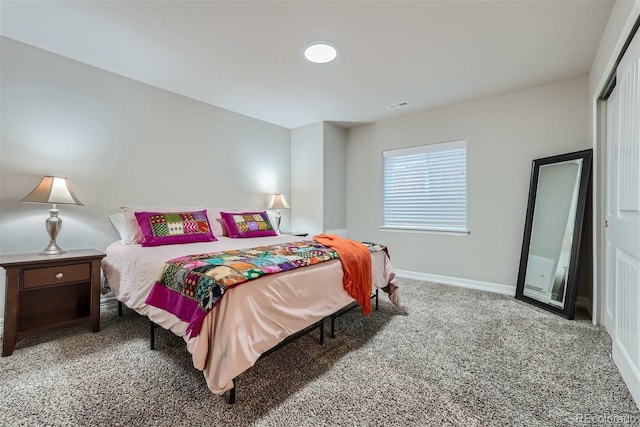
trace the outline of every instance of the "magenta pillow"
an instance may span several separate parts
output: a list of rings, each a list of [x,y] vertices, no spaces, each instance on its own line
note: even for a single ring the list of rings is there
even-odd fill
[[[186,212],[135,212],[135,216],[143,235],[143,239],[141,243],[143,247],[188,243],[217,241],[216,237],[212,233],[210,224],[205,210],[200,211]]]
[[[236,238],[271,236],[276,236],[277,233],[272,226],[266,211],[260,212],[220,212],[222,220],[227,229],[229,237]]]

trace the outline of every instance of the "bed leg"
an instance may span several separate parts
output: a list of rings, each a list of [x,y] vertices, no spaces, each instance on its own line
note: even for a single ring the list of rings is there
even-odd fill
[[[236,387],[235,380],[236,379],[232,380],[233,383],[233,387],[229,390],[228,399],[228,403],[230,404],[234,404],[236,401]]]
[[[319,323],[319,329],[320,335],[319,344],[322,345],[323,345],[324,341],[324,318],[322,318]]]
[[[379,290],[380,289],[376,288],[375,295],[375,309],[377,312],[378,308],[379,294]]]
[[[335,315],[331,315],[330,317],[331,321],[331,325],[330,338],[335,338],[335,321],[336,317]]]
[[[117,302],[118,308],[118,316],[121,317],[123,315],[122,302],[120,301]]]
[[[150,320],[149,322],[150,324],[150,345],[149,343],[150,350],[155,350],[155,328],[156,326],[154,322]]]

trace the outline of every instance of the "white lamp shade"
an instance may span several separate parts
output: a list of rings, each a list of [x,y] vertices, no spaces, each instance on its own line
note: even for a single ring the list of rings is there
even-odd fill
[[[38,186],[22,199],[21,202],[59,204],[78,205],[83,206],[83,203],[81,203],[74,193],[67,178],[62,177],[44,176]]]
[[[282,194],[274,194],[271,199],[270,203],[268,204],[267,209],[289,209],[290,207]]]

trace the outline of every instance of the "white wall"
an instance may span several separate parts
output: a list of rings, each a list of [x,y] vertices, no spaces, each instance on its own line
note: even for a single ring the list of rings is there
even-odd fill
[[[291,231],[306,232],[311,235],[323,232],[324,190],[323,170],[324,154],[322,141],[323,135],[323,123],[321,122],[291,130],[291,137],[291,227]],[[283,230],[288,230],[283,226]]]
[[[436,110],[421,112],[351,129],[347,149],[347,222],[351,238],[388,244],[395,269],[421,273],[512,286],[516,285],[532,162],[536,158],[590,148],[587,125],[588,119],[587,78],[578,78],[545,86]],[[468,227],[471,234],[465,237],[435,234],[379,231],[378,227],[382,224],[382,150],[460,139],[467,139],[468,195]]]
[[[324,122],[324,133],[323,137],[324,149],[323,158],[324,202],[324,220],[323,231],[330,231],[343,230],[347,228],[346,213],[346,153],[347,133],[345,129],[332,123]]]
[[[346,234],[346,130],[337,125],[327,122],[321,122],[291,130],[291,152],[292,230],[298,232],[307,232],[310,236],[328,231]]]
[[[589,90],[590,94],[598,95],[606,79],[613,69],[614,64],[631,29],[640,14],[640,0],[617,0],[612,9],[607,24],[600,41],[589,75]]]
[[[59,205],[63,226],[58,242],[63,249],[95,248],[101,250],[118,238],[107,217],[124,204],[180,204],[219,207],[265,208],[272,192],[288,193],[290,188],[290,130],[218,108],[67,59],[2,37],[1,62],[0,233],[0,254],[39,252],[49,243],[44,224],[50,206],[18,203],[46,174],[67,176],[84,207]],[[4,313],[4,270],[0,284],[0,313]],[[288,220],[289,212],[283,212],[283,227]]]

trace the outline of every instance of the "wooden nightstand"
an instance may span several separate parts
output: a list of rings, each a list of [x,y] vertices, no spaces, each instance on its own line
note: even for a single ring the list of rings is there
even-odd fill
[[[0,256],[0,266],[6,269],[6,290],[2,357],[11,355],[18,340],[47,331],[88,321],[93,332],[99,331],[100,309],[99,305],[101,260],[106,254],[91,249],[70,251],[60,255],[44,255],[32,254]]]

